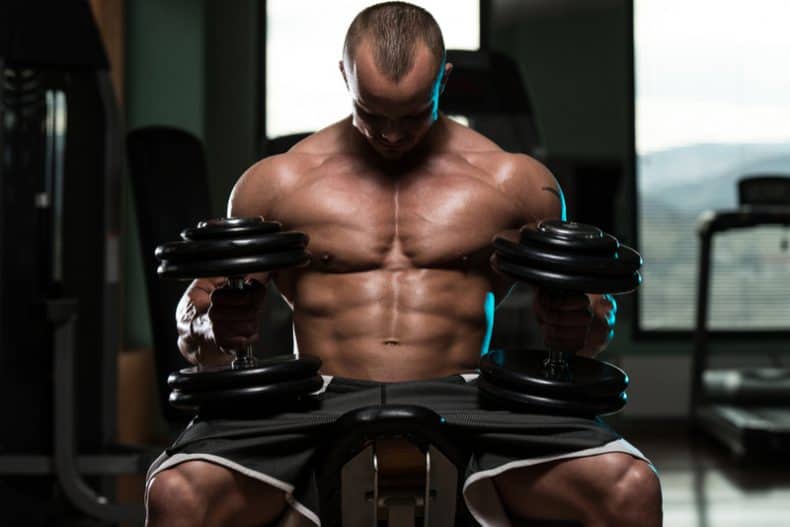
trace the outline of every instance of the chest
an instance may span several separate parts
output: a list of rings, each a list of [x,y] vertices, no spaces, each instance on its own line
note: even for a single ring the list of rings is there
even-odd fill
[[[313,264],[328,272],[345,272],[386,267],[443,267],[478,259],[487,260],[492,236],[503,229],[514,228],[513,221],[518,215],[513,205],[498,188],[466,170],[450,171],[421,169],[394,179],[374,172],[333,171],[314,178],[278,203],[277,217],[287,228],[306,232],[310,237],[309,248],[313,255]]]

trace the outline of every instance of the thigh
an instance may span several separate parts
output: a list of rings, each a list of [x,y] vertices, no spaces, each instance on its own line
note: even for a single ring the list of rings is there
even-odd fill
[[[636,472],[653,472],[648,464],[625,453],[608,453],[599,455],[559,460],[509,470],[493,478],[496,488],[509,514],[515,517],[581,521],[585,524],[598,525],[602,516],[606,516],[613,501],[621,501],[623,486]]]
[[[220,465],[204,461],[196,460],[182,463],[162,471],[151,479],[149,491],[149,516],[176,517],[195,515],[199,517],[203,525],[242,526],[259,526],[276,519],[284,510],[286,503],[283,491],[266,483]]]

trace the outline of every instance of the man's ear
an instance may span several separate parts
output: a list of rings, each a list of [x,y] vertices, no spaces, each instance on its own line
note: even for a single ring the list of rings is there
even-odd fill
[[[444,70],[444,74],[441,83],[440,89],[440,93],[443,93],[445,89],[447,81],[451,73],[453,68],[453,64],[448,62],[445,65]]]
[[[341,59],[338,64],[339,68],[345,84],[348,89],[348,82],[344,66],[344,61]]]

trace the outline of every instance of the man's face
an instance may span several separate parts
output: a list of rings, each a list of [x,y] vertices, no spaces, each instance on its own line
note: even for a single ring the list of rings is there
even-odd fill
[[[378,71],[370,46],[363,40],[357,47],[356,56],[352,58],[347,57],[340,65],[353,103],[352,113],[354,125],[378,154],[387,159],[399,159],[415,147],[438,117],[438,97],[450,67],[445,68],[446,73],[439,75],[439,65],[426,46],[420,44],[416,50],[412,69],[396,83]]]

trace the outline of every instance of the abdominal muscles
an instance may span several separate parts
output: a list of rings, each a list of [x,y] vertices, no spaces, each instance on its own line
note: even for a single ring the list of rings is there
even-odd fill
[[[301,277],[291,299],[294,310],[295,331],[300,354],[318,356],[322,361],[322,374],[389,382],[425,379],[475,371],[485,332],[484,300],[490,285],[485,276],[461,270],[407,268],[403,269],[380,269],[362,272],[329,274],[308,272]]]

